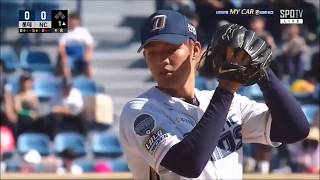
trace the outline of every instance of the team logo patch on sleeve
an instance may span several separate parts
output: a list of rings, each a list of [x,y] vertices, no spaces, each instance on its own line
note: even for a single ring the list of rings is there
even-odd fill
[[[150,134],[154,127],[154,120],[150,115],[146,114],[141,114],[143,115],[138,116],[135,121],[134,124],[134,129],[135,133],[141,136],[147,135]]]
[[[152,155],[154,154],[154,153],[158,148],[161,142],[168,137],[168,133],[163,129],[162,128],[158,128],[153,131],[153,132],[149,134],[149,136],[145,138],[144,144],[143,144],[145,149]]]

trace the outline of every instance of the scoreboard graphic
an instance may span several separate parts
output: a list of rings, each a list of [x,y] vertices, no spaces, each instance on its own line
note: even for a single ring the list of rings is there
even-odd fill
[[[30,10],[20,10],[19,13],[19,22],[18,27],[19,33],[64,33],[68,32],[68,10],[52,10],[48,11],[42,10],[44,11]]]

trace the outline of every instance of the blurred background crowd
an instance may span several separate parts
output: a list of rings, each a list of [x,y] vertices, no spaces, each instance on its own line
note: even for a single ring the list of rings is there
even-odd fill
[[[253,0],[249,1],[239,0],[162,0],[128,1],[124,0],[104,1],[74,0],[0,0],[1,18],[0,71],[1,85],[0,89],[1,115],[0,131],[1,135],[1,172],[55,172],[59,173],[106,172],[125,172],[129,170],[118,140],[118,121],[122,106],[129,100],[155,84],[147,68],[142,55],[135,53],[139,46],[139,29],[145,18],[157,9],[169,9],[178,11],[190,18],[197,29],[199,41],[202,43],[204,51],[212,34],[219,26],[229,22],[239,24],[253,30],[271,46],[273,53],[271,67],[287,89],[298,99],[311,127],[310,135],[303,141],[274,148],[259,144],[244,144],[244,173],[318,173],[320,158],[319,127],[320,123],[319,104],[320,95],[319,50],[320,17],[318,0]],[[19,34],[17,27],[18,9],[48,10],[55,9],[69,10],[69,32],[64,34],[55,33],[49,34]],[[202,62],[196,80],[197,89],[211,90],[216,88],[218,81],[212,73],[211,62]],[[303,9],[303,25],[284,25],[279,23],[279,9]],[[216,10],[228,10],[233,8],[240,8],[264,10],[274,10],[274,15],[216,15]],[[242,87],[239,93],[258,101],[264,101],[258,86]]]

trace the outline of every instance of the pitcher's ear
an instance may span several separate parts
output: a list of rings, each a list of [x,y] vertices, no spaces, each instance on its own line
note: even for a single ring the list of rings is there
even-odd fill
[[[196,41],[195,41],[193,46],[194,56],[198,58],[200,57],[201,53],[201,46],[200,42]]]

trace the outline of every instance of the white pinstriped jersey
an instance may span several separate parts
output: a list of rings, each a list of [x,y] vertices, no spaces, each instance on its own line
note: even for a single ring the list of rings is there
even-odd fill
[[[178,98],[172,97],[166,94],[155,87],[153,87],[138,97],[132,100],[126,104],[122,112],[120,120],[120,138],[130,169],[133,174],[134,179],[149,179],[150,166],[159,174],[161,179],[190,179],[178,175],[160,165],[160,163],[165,155],[171,147],[183,139],[184,135],[192,130],[203,115],[209,103],[214,91],[200,91],[195,88],[195,95],[200,103],[199,107],[185,102]],[[281,143],[272,143],[269,137],[270,128],[272,120],[268,108],[265,104],[252,101],[246,97],[235,94],[234,98],[228,113],[226,122],[220,136],[219,142],[206,166],[200,176],[193,179],[242,179],[242,143],[261,143],[276,146]]]

